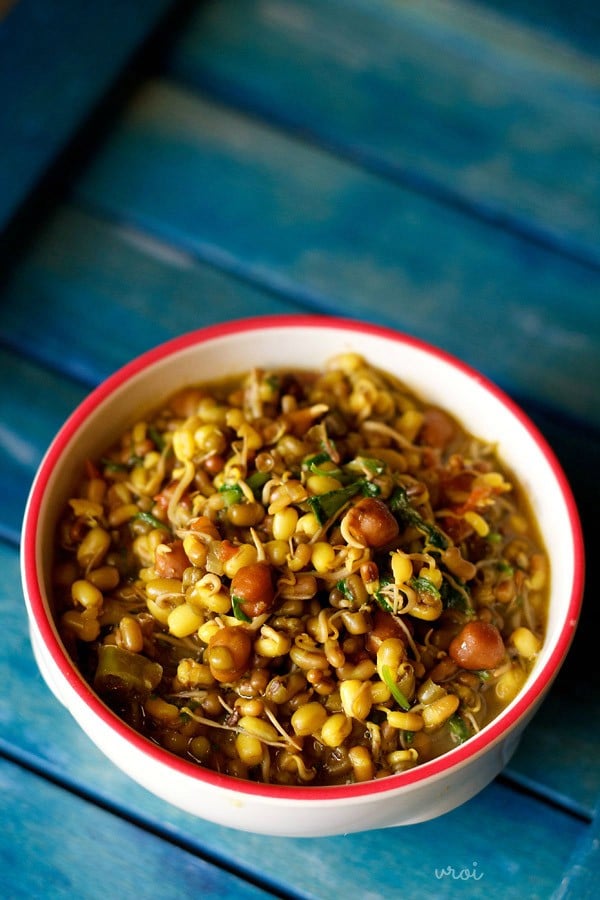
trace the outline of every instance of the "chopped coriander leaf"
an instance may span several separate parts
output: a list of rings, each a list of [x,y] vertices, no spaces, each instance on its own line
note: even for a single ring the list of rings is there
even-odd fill
[[[403,710],[408,711],[410,708],[410,703],[406,697],[402,692],[394,680],[391,672],[389,666],[383,664],[381,672],[384,682],[389,689],[397,703]]]
[[[152,514],[144,511],[139,512],[133,516],[133,520],[137,520],[142,521],[156,529],[160,529],[165,531],[170,532],[170,527]]]
[[[381,588],[384,588],[393,583],[393,579],[391,575],[382,575],[379,580],[380,589],[373,594],[374,598],[383,611],[393,613],[394,611],[393,605],[389,602],[386,596],[381,592]]]
[[[376,601],[383,611],[393,613],[394,609],[392,605],[382,593],[379,591],[373,595]]]
[[[449,728],[453,736],[458,743],[462,743],[469,738],[469,729],[463,718],[456,712],[448,721]]]
[[[347,584],[346,579],[342,579],[336,583],[336,587],[346,598],[350,598],[350,593]]]
[[[251,623],[251,618],[242,610],[241,606],[244,601],[244,599],[232,594],[231,598],[232,606],[232,610],[235,618],[239,620],[247,623]]]
[[[363,480],[358,483],[361,485],[361,490],[364,496],[371,497],[377,497],[382,492],[379,486],[373,482],[365,480]]]
[[[243,502],[244,498],[244,494],[240,485],[236,483],[225,484],[220,487],[219,491],[223,496],[225,502],[228,507],[234,504]]]
[[[396,514],[404,524],[413,526],[426,535],[431,545],[438,549],[447,549],[448,545],[448,541],[439,529],[434,525],[425,521],[418,511],[412,506],[405,490],[401,487],[397,487],[394,491],[390,499],[389,505],[392,512]]]
[[[155,446],[158,451],[162,451],[165,447],[165,442],[162,436],[158,430],[154,427],[150,426],[148,430],[148,434]]]
[[[472,608],[468,598],[469,593],[468,588],[457,580],[457,583],[462,590],[455,586],[446,578],[444,578],[440,589],[440,594],[443,604],[446,609],[456,609],[466,613],[472,612]]]
[[[109,471],[128,471],[129,466],[127,464],[119,462],[106,458],[101,458],[101,464]]]
[[[490,672],[487,670],[475,670],[475,674],[481,679],[479,680],[485,681],[489,680],[490,676]]]
[[[425,576],[411,577],[408,584],[419,594],[428,594],[438,599],[441,597],[440,592],[430,579]]]
[[[353,497],[359,493],[373,497],[380,493],[379,487],[362,478],[342,488],[317,495],[308,498],[308,504],[315,515],[319,524],[323,525],[333,516]]]

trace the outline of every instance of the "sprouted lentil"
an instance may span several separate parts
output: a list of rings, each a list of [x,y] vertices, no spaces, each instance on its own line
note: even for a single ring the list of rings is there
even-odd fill
[[[344,354],[318,372],[252,371],[235,379],[183,389],[147,418],[137,421],[105,455],[89,462],[60,522],[54,576],[57,614],[64,643],[91,684],[115,712],[154,742],[205,767],[242,778],[288,785],[338,784],[384,777],[430,760],[466,740],[492,719],[519,692],[543,643],[548,564],[523,494],[490,446],[466,433],[450,414],[421,401],[404,386],[354,354]]]

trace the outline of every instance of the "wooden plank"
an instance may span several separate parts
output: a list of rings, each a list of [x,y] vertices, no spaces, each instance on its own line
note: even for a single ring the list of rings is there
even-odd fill
[[[600,869],[600,810],[598,808],[593,824],[580,838],[566,868],[565,873],[553,896],[553,900],[570,900],[574,898],[578,900],[595,900],[598,893],[598,873]]]
[[[62,207],[52,214],[0,288],[0,335],[5,344],[92,387],[114,370],[147,349],[178,334],[219,321],[250,315],[298,311],[299,305],[225,275],[210,266],[200,264],[190,253],[154,239],[150,235],[131,228],[110,226],[74,208]]]
[[[174,0],[139,0],[124,4],[115,0],[105,0],[101,5],[76,2],[72,0],[19,0],[8,11],[0,26],[0,144],[2,151],[0,162],[0,232],[10,218],[114,81],[129,58],[156,25]]]
[[[586,0],[571,0],[568,5],[561,0],[527,0],[527,4],[519,0],[477,0],[478,5],[495,10],[517,22],[554,35],[593,54],[597,53],[600,30],[600,10],[596,4],[591,4]]]
[[[349,0],[273,0],[258,4],[248,0],[224,0],[215,4],[202,4],[174,47],[168,70],[174,77],[330,147],[388,177],[442,199],[599,266],[600,262],[600,169],[596,161],[600,137],[600,67],[596,51],[589,55],[544,31],[528,29],[500,13],[463,0],[413,0],[409,2]]]
[[[342,162],[239,115],[163,83],[149,83],[138,96],[94,163],[73,189],[78,201],[93,211],[137,227],[253,283],[281,292],[309,308],[368,318],[403,328],[442,346],[469,361],[517,395],[567,410],[591,424],[600,424],[596,385],[600,380],[596,340],[600,332],[599,273],[562,258]]]
[[[145,900],[181,900],[201,892],[201,897],[237,900],[265,900],[273,895],[165,840],[116,816],[5,760],[0,759],[0,813],[2,817],[2,833],[0,839],[0,893],[4,898],[31,900],[64,897],[104,900],[108,897],[128,897],[143,896]]]
[[[85,393],[83,388],[39,367],[27,363],[23,358],[0,348],[0,380],[2,387],[0,394],[0,493],[2,499],[0,521],[0,537],[18,541],[24,507],[32,480],[43,453],[60,426]]]
[[[90,799],[214,862],[234,862],[239,875],[252,878],[279,894],[318,900],[335,900],[346,893],[370,900],[397,895],[400,886],[409,884],[413,896],[457,897],[465,885],[449,876],[435,876],[447,868],[476,870],[483,878],[470,882],[469,896],[497,898],[524,896],[546,900],[560,882],[566,863],[589,827],[584,822],[527,794],[519,794],[497,782],[459,809],[439,819],[411,827],[317,839],[285,839],[242,833],[198,820],[162,802],[133,783],[103,758],[67,713],[50,695],[35,667],[28,643],[24,612],[14,588],[18,574],[16,550],[0,543],[0,623],[6,623],[4,651],[0,658],[0,677],[3,687],[0,703],[0,750]],[[61,845],[60,832],[44,828],[50,858]],[[24,695],[27,699],[27,716],[22,713]]]

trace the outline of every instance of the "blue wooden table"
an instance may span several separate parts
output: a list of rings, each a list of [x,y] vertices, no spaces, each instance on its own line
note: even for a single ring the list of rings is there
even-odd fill
[[[0,813],[0,896],[98,898],[276,897],[320,900],[437,897],[592,898],[600,870],[599,578],[596,558],[600,501],[600,15],[593,3],[439,0],[231,0],[82,4],[69,0],[0,3]],[[589,567],[581,627],[564,668],[504,774],[465,806],[435,821],[407,828],[314,840],[266,838],[209,825],[156,800],[107,763],[46,689],[32,657],[19,578],[19,529],[27,493],[41,454],[66,416],[93,386],[134,355],[182,331],[249,314],[293,311],[339,313],[390,325],[434,342],[483,370],[523,405],[549,439],[571,480],[585,530]]]

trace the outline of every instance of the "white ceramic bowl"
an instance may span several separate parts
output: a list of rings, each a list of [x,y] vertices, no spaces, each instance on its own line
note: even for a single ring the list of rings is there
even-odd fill
[[[219,325],[179,337],[137,358],[100,385],[72,414],[47,451],[33,484],[24,519],[22,547],[22,577],[35,656],[47,684],[95,744],[122,770],[153,793],[194,815],[241,830],[284,836],[323,836],[419,822],[443,814],[474,796],[502,770],[514,751],[521,734],[559,670],[574,634],[582,597],[584,562],[578,515],[567,482],[551,450],[527,417],[499,390],[479,374],[443,352],[410,337],[383,328],[329,318],[298,316],[252,319]],[[408,771],[373,782],[324,788],[271,786],[243,781],[202,769],[163,750],[129,728],[103,704],[73,666],[58,635],[51,611],[50,575],[54,529],[74,478],[86,458],[96,457],[100,448],[107,447],[141,412],[180,387],[259,366],[268,367],[319,367],[327,358],[342,351],[358,351],[371,362],[403,379],[416,393],[452,411],[471,433],[496,443],[502,460],[513,470],[527,492],[551,561],[551,590],[546,640],[524,689],[502,713],[473,738],[439,758]]]

